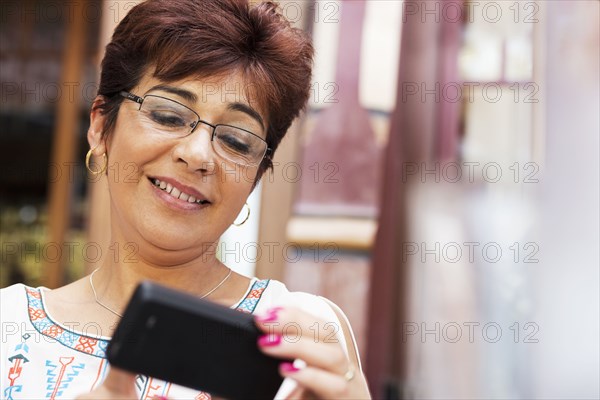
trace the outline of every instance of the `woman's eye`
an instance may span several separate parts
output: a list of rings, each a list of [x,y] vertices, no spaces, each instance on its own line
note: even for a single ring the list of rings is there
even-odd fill
[[[185,119],[177,113],[168,111],[154,111],[149,114],[150,119],[155,122],[161,125],[161,126],[174,128],[186,126],[187,125]]]
[[[229,134],[219,136],[219,139],[224,146],[233,151],[237,153],[244,154],[249,154],[251,151],[250,145],[245,142],[236,136]]]

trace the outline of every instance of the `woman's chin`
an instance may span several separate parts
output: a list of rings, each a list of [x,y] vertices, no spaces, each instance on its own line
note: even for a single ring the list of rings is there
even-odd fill
[[[163,266],[181,265],[196,261],[207,262],[213,259],[216,254],[216,249],[215,242],[209,242],[201,243],[189,237],[183,238],[177,235],[170,235],[167,233],[164,232],[160,233],[147,235],[143,241],[144,245],[138,246],[139,255],[141,259],[152,260],[152,264]]]

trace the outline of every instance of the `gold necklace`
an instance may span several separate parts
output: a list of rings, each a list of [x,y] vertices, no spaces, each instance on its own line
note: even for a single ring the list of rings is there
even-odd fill
[[[123,315],[101,302],[98,298],[96,290],[93,281],[93,275],[102,267],[98,267],[90,274],[89,279],[90,284],[96,303],[117,316],[122,318]],[[208,292],[199,298],[202,299],[210,295],[225,283],[232,273],[230,268],[228,273],[224,279],[212,289]]]

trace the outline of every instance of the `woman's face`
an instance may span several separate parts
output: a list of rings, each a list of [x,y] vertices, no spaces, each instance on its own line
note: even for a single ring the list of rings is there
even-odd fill
[[[120,108],[115,128],[105,143],[100,142],[100,134],[103,116],[93,111],[89,138],[92,148],[99,144],[94,152],[98,157],[105,150],[109,159],[108,180],[110,194],[113,239],[137,243],[140,255],[159,265],[183,264],[198,259],[208,247],[217,240],[236,218],[250,193],[258,170],[258,164],[251,166],[240,166],[216,154],[211,143],[212,127],[200,123],[191,135],[177,138],[156,129],[156,125],[139,110],[140,106],[134,101],[124,99]],[[174,100],[194,110],[202,120],[213,125],[225,124],[251,131],[265,140],[267,121],[263,112],[246,97],[243,79],[235,74],[225,78],[196,80],[192,78],[166,83],[147,74],[130,92],[138,96],[155,95]]]

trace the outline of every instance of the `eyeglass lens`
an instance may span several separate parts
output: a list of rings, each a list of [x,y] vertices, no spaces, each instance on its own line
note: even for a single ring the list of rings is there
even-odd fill
[[[183,137],[189,135],[199,121],[198,115],[186,106],[169,99],[157,96],[147,95],[139,108],[144,118],[148,120],[151,126],[160,133],[166,133],[179,137]],[[221,156],[233,162],[244,165],[253,165],[261,161],[266,151],[266,142],[253,134],[240,128],[227,125],[218,125],[214,128],[212,141],[215,152]]]

